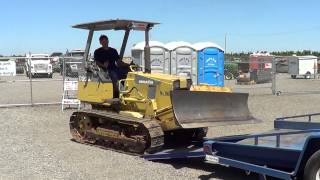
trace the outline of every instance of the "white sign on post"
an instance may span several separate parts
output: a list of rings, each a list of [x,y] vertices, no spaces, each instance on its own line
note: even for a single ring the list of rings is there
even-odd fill
[[[78,81],[65,81],[64,84],[64,90],[67,91],[74,91],[78,90]]]
[[[16,63],[13,61],[0,61],[0,76],[16,76]]]
[[[76,92],[78,89],[78,81],[64,81],[64,89],[62,101],[62,112],[64,109],[64,105],[77,105],[79,110],[80,108],[80,104],[81,104],[80,100],[79,100],[74,97],[68,97],[72,94],[75,94],[75,90]]]
[[[68,105],[76,105],[80,104],[80,101],[77,99],[63,99],[62,102],[63,104]]]

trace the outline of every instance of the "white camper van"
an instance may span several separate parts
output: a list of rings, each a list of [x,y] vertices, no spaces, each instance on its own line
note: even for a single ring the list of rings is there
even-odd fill
[[[53,71],[52,70],[52,65],[50,62],[50,58],[49,54],[27,54],[26,57],[26,74],[29,78],[32,77],[44,76],[50,78],[52,78]]]
[[[297,78],[297,76],[301,76],[307,79],[311,78],[316,72],[317,74],[317,57],[315,56],[293,56],[288,58],[288,71],[291,76],[293,79]]]

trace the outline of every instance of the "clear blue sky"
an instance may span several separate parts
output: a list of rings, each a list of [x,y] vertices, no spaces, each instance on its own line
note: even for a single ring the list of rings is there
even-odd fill
[[[151,31],[151,40],[157,40],[164,43],[181,40],[193,43],[201,41],[212,41],[224,47],[224,37],[227,32],[227,51],[232,52],[265,50],[269,51],[286,50],[300,50],[307,49],[320,51],[320,14],[319,10],[320,0],[306,0],[302,1],[288,0],[183,0],[116,0],[112,1],[102,0],[27,0],[9,0],[1,2],[0,55],[23,54],[27,52],[40,53],[50,53],[54,51],[67,51],[65,49],[84,48],[88,31],[71,28],[71,25],[99,20],[121,18],[142,20],[158,22],[162,23]],[[119,49],[122,38],[122,32],[103,32],[108,35],[112,46]],[[128,46],[143,40],[143,34],[139,32],[130,37]],[[95,34],[92,49],[99,46],[97,39],[101,32]],[[130,53],[128,48],[126,54]]]

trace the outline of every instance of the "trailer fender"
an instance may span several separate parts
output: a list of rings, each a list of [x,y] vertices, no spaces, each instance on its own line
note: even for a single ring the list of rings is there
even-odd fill
[[[320,164],[320,150],[319,150],[312,154],[312,155],[308,160],[305,166],[304,170],[303,179],[306,180],[312,180],[317,179],[319,178]]]
[[[296,173],[294,174],[298,176],[303,175],[304,170],[307,163],[311,156],[315,153],[320,150],[320,136],[318,135],[316,136],[309,136],[307,139],[300,156],[295,170]]]

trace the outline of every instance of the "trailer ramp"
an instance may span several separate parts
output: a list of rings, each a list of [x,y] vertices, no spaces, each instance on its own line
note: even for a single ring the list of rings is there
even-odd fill
[[[159,160],[174,159],[193,158],[203,158],[206,156],[205,155],[203,151],[203,142],[205,141],[194,141],[190,143],[191,144],[176,146],[171,145],[169,146],[165,146],[162,150],[152,154],[146,154],[142,156],[144,159],[149,160]]]

